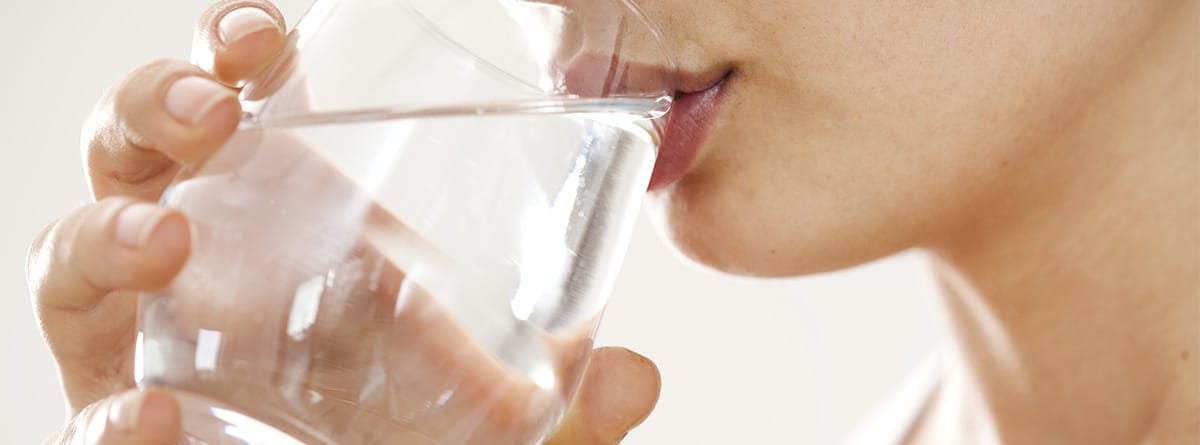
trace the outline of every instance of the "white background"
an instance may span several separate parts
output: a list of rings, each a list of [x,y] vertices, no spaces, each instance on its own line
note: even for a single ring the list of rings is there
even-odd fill
[[[642,218],[598,342],[625,345],[653,358],[662,369],[664,387],[658,410],[627,439],[628,444],[838,443],[872,404],[892,390],[943,332],[932,305],[934,289],[919,258],[909,254],[850,271],[795,280],[761,281],[723,276],[688,263],[672,253]],[[64,409],[53,361],[40,338],[31,309],[23,272],[27,244],[44,224],[88,199],[78,150],[79,126],[102,90],[132,68],[158,57],[187,58],[194,21],[207,2],[203,0],[118,0],[114,1],[10,0],[0,6],[0,214],[0,431],[0,444],[37,444],[64,421]],[[308,0],[280,1],[290,22],[301,16]]]

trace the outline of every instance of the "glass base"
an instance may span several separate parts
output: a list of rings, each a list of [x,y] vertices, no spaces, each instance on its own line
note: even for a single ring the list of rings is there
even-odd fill
[[[183,391],[172,390],[182,409],[184,437],[180,445],[354,445],[338,438],[330,437],[304,425],[288,424],[268,424],[240,411],[232,406],[207,397]],[[437,442],[415,432],[396,435],[392,430],[387,442],[391,444],[408,445],[437,445]]]

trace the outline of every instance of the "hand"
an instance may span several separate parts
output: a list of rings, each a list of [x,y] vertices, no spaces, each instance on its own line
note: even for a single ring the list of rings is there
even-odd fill
[[[174,398],[167,392],[160,390],[149,390],[145,391],[129,390],[93,403],[78,412],[64,428],[46,442],[49,444],[128,445],[174,445],[179,443],[181,436],[181,424],[180,409]]]
[[[57,443],[177,443],[179,431],[179,407],[165,391],[131,392],[137,292],[162,288],[178,274],[190,253],[190,228],[183,214],[151,204],[181,169],[193,167],[208,157],[232,135],[241,113],[234,90],[224,85],[235,85],[261,71],[285,46],[281,15],[271,4],[260,1],[222,1],[207,10],[199,24],[193,65],[182,61],[158,60],[133,72],[104,96],[84,129],[85,153],[89,183],[96,203],[82,207],[49,226],[33,244],[28,261],[28,277],[41,327],[59,365],[64,390],[74,416]],[[643,357],[621,348],[605,348],[595,351],[583,385],[559,433],[548,442],[568,444],[615,443],[650,412],[657,398],[659,383],[656,367]],[[127,420],[130,412],[139,412],[138,421]]]
[[[547,441],[546,445],[587,445],[616,444],[631,429],[641,422],[653,407],[658,394],[658,374],[653,364],[643,357],[623,348],[601,348],[594,351],[582,387],[557,433]],[[48,440],[48,444],[127,445],[174,445],[180,442],[181,432],[180,407],[168,392],[156,389],[143,390],[128,390],[90,404],[78,411],[63,429]]]

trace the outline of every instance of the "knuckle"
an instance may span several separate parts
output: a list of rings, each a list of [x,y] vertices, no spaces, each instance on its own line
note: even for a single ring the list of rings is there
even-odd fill
[[[123,143],[124,139],[119,130],[113,104],[113,98],[116,94],[114,86],[106,92],[94,107],[92,111],[86,119],[81,131],[80,137],[82,154],[87,166],[86,170],[89,176],[97,161],[97,155],[108,152],[118,147]]]
[[[187,62],[175,59],[162,58],[152,61],[136,69],[125,76],[112,90],[112,118],[117,124],[127,125],[130,116],[147,108],[150,102],[164,95],[173,80],[189,74],[199,73],[199,69]]]
[[[44,282],[44,278],[48,273],[47,259],[52,257],[55,244],[52,239],[62,220],[58,219],[47,225],[36,235],[27,252],[25,268],[27,283],[31,291],[34,295],[38,294]]]
[[[176,132],[169,131],[169,122],[154,116],[163,115],[162,98],[176,79],[190,75],[205,75],[199,68],[180,60],[164,58],[152,61],[128,73],[105,93],[85,122],[81,133],[80,144],[88,178],[94,196],[106,194],[96,188],[98,184],[108,184],[114,181],[119,184],[135,184],[169,168],[172,163],[152,148],[158,144],[153,140]]]
[[[27,260],[27,278],[34,304],[40,310],[49,307],[69,306],[71,295],[55,295],[62,286],[50,286],[55,282],[78,280],[94,288],[92,277],[87,266],[88,254],[95,251],[97,242],[95,234],[104,233],[116,212],[133,202],[133,198],[111,197],[96,203],[80,206],[57,221],[47,226],[31,245]]]
[[[93,213],[98,206],[93,205],[73,212],[60,223],[56,231],[51,251],[47,253],[48,261],[46,270],[43,275],[45,280],[51,280],[71,269],[78,265],[86,240],[82,239],[82,228],[89,213]]]
[[[162,88],[164,74],[185,69],[186,63],[168,59],[158,59],[133,70],[125,75],[108,89],[94,107],[84,126],[81,139],[85,150],[94,151],[101,151],[122,147],[129,136],[128,119],[129,114],[145,108],[148,98],[155,97],[157,88]]]

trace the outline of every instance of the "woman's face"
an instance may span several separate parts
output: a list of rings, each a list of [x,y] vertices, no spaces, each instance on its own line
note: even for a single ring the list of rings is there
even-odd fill
[[[637,0],[646,13],[660,24],[684,71],[697,78],[717,78],[728,72],[707,137],[686,172],[677,182],[652,193],[650,198],[667,234],[683,252],[703,263],[734,273],[775,276],[815,272],[853,265],[915,245],[935,242],[973,211],[972,203],[986,204],[1021,184],[1059,133],[1068,131],[1073,118],[1119,77],[1158,24],[1186,2],[1105,0],[1083,2],[1032,0],[1001,1],[747,0]]]

